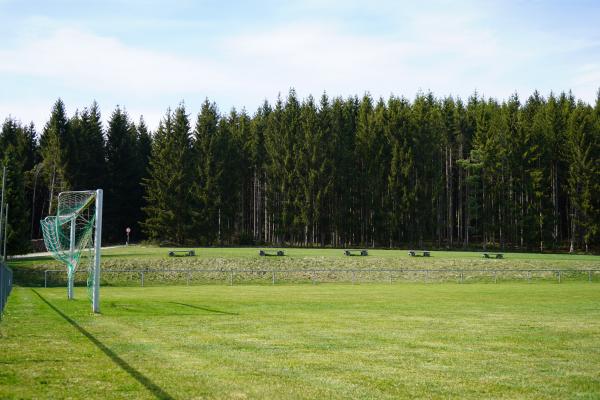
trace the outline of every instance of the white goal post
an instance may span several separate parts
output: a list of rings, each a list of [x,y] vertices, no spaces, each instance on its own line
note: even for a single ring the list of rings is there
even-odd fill
[[[93,284],[92,307],[94,313],[100,313],[100,293],[99,289],[100,285],[100,274],[101,252],[102,222],[103,196],[103,190],[98,188],[96,192],[95,223],[94,253],[93,276]]]
[[[54,258],[64,263],[67,269],[67,295],[69,300],[74,298],[74,286],[75,274],[82,261],[81,257],[83,250],[88,252],[87,264],[88,274],[87,284],[88,296],[92,303],[92,309],[94,313],[100,313],[100,289],[102,225],[103,193],[102,189],[83,191],[68,191],[59,193],[56,215],[51,215],[40,221],[46,247]]]

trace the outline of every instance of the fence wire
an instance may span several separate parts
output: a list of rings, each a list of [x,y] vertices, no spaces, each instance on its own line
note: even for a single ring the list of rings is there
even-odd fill
[[[258,284],[341,283],[396,283],[409,282],[440,283],[453,282],[462,284],[471,283],[494,283],[518,281],[532,283],[542,281],[561,282],[576,281],[600,282],[600,269],[532,269],[488,270],[438,269],[274,269],[269,270],[229,269],[106,269],[101,272],[101,286],[141,286],[223,284],[233,285],[240,284]],[[44,287],[59,286],[65,285],[67,280],[66,270],[43,270]],[[77,271],[75,284],[83,285],[86,281],[86,271]]]
[[[13,278],[13,274],[12,270],[8,267],[0,260],[0,320],[2,319],[4,311],[5,306],[12,289]]]

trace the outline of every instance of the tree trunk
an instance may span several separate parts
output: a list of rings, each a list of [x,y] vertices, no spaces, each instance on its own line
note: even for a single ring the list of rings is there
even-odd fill
[[[53,199],[55,182],[56,168],[56,164],[54,164],[53,167],[52,177],[51,182],[50,193],[48,211],[48,215],[52,215],[52,211]]]

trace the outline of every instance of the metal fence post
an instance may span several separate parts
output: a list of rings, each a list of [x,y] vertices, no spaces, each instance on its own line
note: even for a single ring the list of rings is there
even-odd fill
[[[397,277],[400,282],[403,273],[409,274],[407,279],[417,282],[419,281],[418,275],[423,273],[424,283],[436,282],[430,273],[440,273],[440,282],[444,281],[444,273],[458,273],[458,283],[464,284],[470,273],[493,274],[493,282],[498,284],[498,274],[502,270],[482,270],[478,269],[468,270],[405,269],[383,269],[379,270],[367,269],[362,270],[350,269],[309,269],[307,270],[271,270],[271,285],[277,285],[277,273],[286,274],[301,272],[305,278],[307,273],[310,280],[313,284],[318,284],[318,273],[325,273],[325,283],[329,282],[328,277],[334,277],[342,282],[346,282],[347,274],[351,273],[351,285],[360,284],[360,277],[356,273],[361,271],[370,275],[365,277],[366,282],[376,282],[394,284]],[[223,284],[234,285],[235,274],[236,270],[210,269],[198,269],[194,270],[174,269],[157,270],[144,268],[140,269],[116,270],[106,269],[105,272],[111,275],[127,274],[128,277],[136,273],[140,275],[140,285],[145,288],[145,274],[149,272],[174,272],[186,274],[186,283],[190,286],[194,272],[225,274]],[[508,281],[521,279],[516,274],[526,273],[525,279],[529,283],[533,283],[533,273],[545,273],[541,277],[548,273],[555,273],[558,283],[562,283],[562,269],[520,269],[518,270],[506,270],[515,274],[514,279],[509,276]],[[241,272],[250,273],[250,276],[241,275],[241,283],[248,281],[253,282],[252,274],[259,272],[261,277],[267,278],[269,270],[238,270]],[[594,274],[599,273],[600,269],[574,269],[569,271],[584,275],[587,271],[589,283],[598,282],[594,280]],[[65,270],[43,270],[44,274],[43,280],[44,288],[49,288],[51,273],[57,273],[61,276],[65,276]],[[10,287],[12,275],[12,271],[4,264],[2,274],[5,287]],[[60,276],[55,284],[61,284]],[[10,291],[4,290],[5,297]],[[410,274],[414,274],[414,278],[410,279]],[[229,271],[229,280],[226,276]],[[77,271],[82,273],[86,271]]]

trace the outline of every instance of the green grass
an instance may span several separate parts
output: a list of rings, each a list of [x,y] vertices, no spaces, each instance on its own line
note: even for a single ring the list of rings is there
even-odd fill
[[[226,248],[214,248],[194,248],[196,255],[195,259],[257,259],[277,261],[282,259],[273,257],[259,258],[258,253],[259,249],[284,250],[286,258],[300,259],[307,258],[350,259],[343,255],[343,249],[288,248],[244,247]],[[408,260],[424,260],[429,261],[437,259],[452,260],[481,260],[483,251],[433,251],[430,259],[419,257],[413,258],[408,256],[407,250],[401,250],[369,249],[369,256],[363,260],[373,258],[391,260],[403,259]],[[103,257],[107,259],[163,259],[168,258],[169,248],[164,248],[149,246],[136,246],[122,246],[103,250]],[[529,260],[583,262],[591,262],[600,263],[600,256],[592,255],[557,253],[518,253],[504,252],[507,259],[522,261]],[[25,265],[37,262],[40,258],[26,258],[13,261],[16,265]],[[51,257],[42,257],[41,260],[50,261]]]
[[[195,248],[197,257],[169,257],[167,248],[131,246],[103,250],[103,268],[111,270],[176,269],[214,269],[226,271],[233,270],[296,270],[333,269],[380,270],[385,269],[496,270],[509,272],[518,269],[540,270],[545,269],[600,269],[600,256],[585,255],[520,253],[505,253],[505,260],[483,259],[481,252],[451,252],[433,251],[431,257],[409,257],[406,250],[369,250],[369,257],[344,256],[341,249],[285,249],[285,257],[258,257],[258,248]],[[47,269],[65,269],[62,265],[48,257],[37,257],[11,260],[10,264],[15,272],[15,281],[30,286],[43,286],[44,281],[43,271]],[[184,284],[188,274],[172,274],[168,275],[147,276],[146,284],[174,283]],[[135,285],[139,284],[139,274],[129,276],[121,275],[105,276],[104,284],[123,285],[130,284]],[[214,282],[223,283],[228,280],[228,275],[207,277],[195,276],[197,283]],[[238,275],[240,282],[270,283],[269,276],[254,277]],[[298,274],[287,277],[288,282],[305,282],[310,280],[310,275]],[[50,277],[56,279],[53,284],[64,285],[64,278],[55,274]],[[350,280],[349,276],[328,276],[326,280]],[[506,279],[525,279],[525,274],[505,275]],[[421,275],[401,278],[411,280],[424,280]],[[575,279],[587,280],[586,274],[571,277]],[[453,275],[440,279],[456,281],[457,277]],[[556,278],[550,273],[543,278],[551,280]],[[600,274],[595,273],[593,279],[598,280]],[[484,278],[489,281],[491,274]],[[81,275],[82,282],[86,279]],[[376,279],[380,281],[388,278]]]
[[[346,285],[212,286],[129,288],[102,288],[102,315],[92,316],[83,288],[76,289],[77,300],[67,302],[64,288],[14,288],[0,330],[0,398],[174,398],[272,399],[359,398],[382,399],[423,398],[600,399],[600,291],[596,283],[546,284],[505,283],[500,285],[478,284],[467,285],[445,284]]]
[[[140,274],[103,275],[103,284],[131,286],[102,288],[102,315],[92,315],[83,287],[76,288],[77,300],[67,302],[65,287],[43,289],[43,270],[65,268],[47,256],[10,260],[16,282],[25,287],[16,287],[10,298],[4,322],[0,323],[0,399],[7,398],[224,398],[306,398],[468,398],[600,398],[600,294],[598,273],[593,274],[593,283],[586,283],[587,277],[563,272],[563,284],[557,285],[555,275],[538,272],[529,286],[518,269],[600,269],[600,257],[587,255],[506,253],[504,260],[483,259],[481,252],[432,252],[432,257],[409,257],[406,250],[369,250],[369,257],[346,257],[340,249],[285,249],[286,257],[258,257],[258,248],[199,248],[196,257],[168,257],[166,248],[131,246],[103,250],[103,269],[215,269],[224,271],[207,276],[194,275],[189,286],[174,286],[185,282],[188,273],[146,273],[145,284],[153,287],[138,288]],[[413,283],[424,279],[418,274],[394,275],[394,284],[339,284],[351,278],[330,271],[336,269],[375,270],[393,269],[498,270],[502,284],[492,285],[490,273],[465,278],[469,285]],[[226,286],[230,270],[284,270],[273,287],[270,273],[236,273],[235,286]],[[358,271],[356,281],[386,281],[388,274]],[[317,276],[318,282],[331,281],[337,284],[301,285],[280,284],[310,282],[314,268],[328,271]],[[456,273],[447,272],[437,281],[457,281]],[[64,277],[50,283],[64,286]]]

